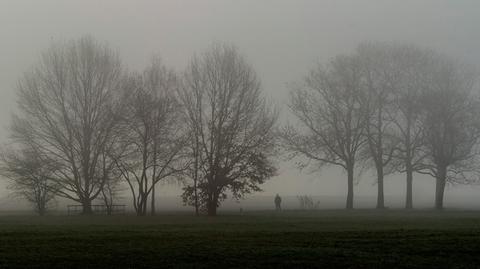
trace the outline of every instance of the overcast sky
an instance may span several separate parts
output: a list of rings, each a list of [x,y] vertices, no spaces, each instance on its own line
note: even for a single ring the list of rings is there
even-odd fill
[[[216,41],[232,43],[246,56],[261,78],[266,95],[280,105],[285,104],[288,90],[286,83],[297,81],[317,62],[323,62],[338,54],[351,52],[361,41],[394,41],[414,44],[435,49],[475,65],[480,64],[480,1],[474,0],[469,1],[413,0],[391,1],[383,0],[319,1],[242,0],[194,1],[84,0],[80,1],[50,0],[0,0],[0,142],[5,143],[11,114],[15,107],[15,85],[20,76],[38,60],[39,53],[56,40],[66,40],[88,34],[118,50],[129,69],[142,69],[152,55],[160,55],[166,64],[180,71],[188,62],[194,52],[200,52]],[[346,176],[334,168],[324,168],[321,173],[310,174],[298,172],[291,163],[281,163],[280,174],[264,185],[265,195],[280,193],[284,195],[294,195],[301,194],[346,196]],[[446,206],[454,199],[467,199],[480,205],[480,187],[457,186],[446,188]],[[386,181],[385,191],[387,198],[386,205],[389,206],[388,195],[403,197],[405,185],[403,175],[390,177]],[[414,182],[414,198],[434,197],[434,179],[424,177]],[[366,173],[355,188],[356,195],[375,197],[376,189],[373,176]],[[179,193],[178,188],[170,188],[163,194],[174,195]],[[282,105],[283,113],[289,113]],[[0,190],[0,197],[6,193]]]

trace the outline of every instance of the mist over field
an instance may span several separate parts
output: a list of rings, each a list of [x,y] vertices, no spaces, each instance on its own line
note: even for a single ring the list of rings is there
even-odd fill
[[[214,42],[225,42],[234,44],[258,73],[262,87],[268,98],[281,107],[280,122],[286,122],[290,117],[286,106],[289,89],[287,85],[302,80],[309,69],[319,62],[324,63],[336,55],[351,52],[361,43],[366,41],[383,42],[399,42],[433,49],[475,66],[480,62],[479,2],[475,1],[244,1],[74,1],[42,1],[1,1],[0,6],[0,35],[2,39],[0,54],[0,140],[6,142],[11,113],[16,110],[15,88],[20,77],[38,61],[40,52],[49,47],[51,43],[74,39],[87,34],[102,42],[106,42],[121,55],[122,61],[129,69],[138,70],[147,64],[152,55],[159,55],[163,63],[179,71],[184,69],[194,53],[200,53]],[[295,195],[318,196],[322,208],[341,208],[346,194],[345,174],[335,167],[324,167],[318,172],[298,171],[293,163],[280,158],[276,161],[279,167],[278,175],[270,179],[261,186],[264,192],[247,195],[241,203],[246,208],[267,208],[273,205],[273,196],[277,193],[289,199],[288,207],[296,207]],[[477,186],[459,184],[446,187],[445,206],[472,208],[480,204],[480,192]],[[356,207],[368,207],[374,203],[376,194],[376,180],[373,172],[366,172],[355,180]],[[433,206],[434,178],[422,175],[415,175],[413,197],[419,207]],[[385,202],[387,207],[401,207],[405,181],[402,175],[387,175],[385,179]],[[184,209],[177,198],[181,191],[180,186],[160,186],[158,208]],[[12,202],[5,188],[6,182],[0,181],[0,200],[5,202],[0,207],[6,210],[25,209],[21,202]],[[229,200],[225,205],[234,209],[239,207],[237,203]],[[163,204],[164,196],[167,202],[168,206]],[[130,204],[125,197],[125,204]]]

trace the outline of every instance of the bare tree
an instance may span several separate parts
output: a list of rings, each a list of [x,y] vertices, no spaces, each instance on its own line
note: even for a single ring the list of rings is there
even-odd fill
[[[426,114],[423,122],[426,134],[425,139],[426,156],[428,173],[436,178],[435,209],[442,209],[446,182],[469,183],[478,168],[478,144],[480,136],[480,121],[478,116],[480,112],[480,104],[477,94],[473,92],[476,80],[476,74],[469,68],[444,57],[439,56],[431,67],[432,74],[428,89],[425,93],[423,104]]]
[[[327,164],[339,166],[347,172],[347,183],[348,189],[346,205],[347,210],[353,208],[353,191],[355,166],[360,152],[366,142],[365,137],[366,126],[368,121],[368,109],[364,105],[366,96],[362,84],[362,71],[358,57],[352,56],[336,56],[327,67],[317,66],[306,78],[303,87],[292,91],[289,105],[292,112],[298,121],[296,126],[290,125],[284,128],[282,136],[284,146],[292,158],[299,156],[306,158],[308,162],[302,162],[303,165],[308,165],[310,161],[314,161],[316,165],[322,166]]]
[[[244,194],[260,190],[259,185],[275,174],[276,170],[270,159],[274,150],[274,135],[273,130],[278,114],[270,108],[261,94],[260,82],[253,70],[238,53],[235,48],[225,45],[216,44],[200,57],[194,57],[185,74],[184,87],[181,92],[182,99],[191,134],[195,136],[193,140],[198,153],[192,155],[197,167],[197,188],[187,185],[184,189],[184,201],[188,203],[197,198],[202,208],[207,210],[208,215],[215,216],[221,201],[227,197],[227,192],[231,192],[234,198],[241,198]]]
[[[170,178],[185,169],[185,162],[182,155],[187,139],[179,117],[181,109],[175,95],[177,91],[177,82],[176,75],[162,65],[158,59],[154,59],[151,64],[142,75],[136,75],[132,76],[124,94],[124,112],[119,131],[121,135],[114,158],[116,164],[122,176],[127,182],[133,197],[133,204],[137,214],[141,216],[146,215],[148,199],[151,195],[151,214],[155,213],[155,202],[154,197],[156,184],[162,180]]]
[[[51,178],[57,166],[56,164],[44,161],[39,154],[32,149],[25,149],[16,151],[10,150],[4,150],[1,161],[2,165],[0,169],[1,174],[10,180],[8,188],[18,195],[34,205],[35,211],[40,215],[44,215],[50,205],[54,200],[57,190],[61,187]]]
[[[356,50],[361,62],[363,73],[366,93],[368,97],[365,100],[364,106],[369,108],[369,119],[365,129],[367,145],[365,156],[373,162],[375,168],[377,179],[377,208],[382,210],[385,206],[384,195],[384,180],[385,174],[389,172],[386,168],[392,160],[398,141],[394,134],[392,115],[396,115],[396,108],[393,104],[393,93],[398,86],[400,76],[399,75],[400,70],[396,68],[395,45],[384,43],[363,43]]]
[[[392,52],[395,59],[395,67],[399,72],[399,79],[396,86],[393,91],[393,104],[395,113],[390,116],[395,128],[395,136],[398,141],[393,161],[390,167],[394,170],[406,174],[406,191],[405,208],[409,209],[413,208],[413,173],[422,171],[424,168],[425,155],[424,146],[425,139],[424,124],[423,94],[429,86],[432,68],[431,68],[434,55],[433,51],[418,48],[410,45],[397,45]]]
[[[12,129],[12,136],[15,143],[36,149],[46,162],[55,162],[58,166],[51,178],[63,187],[57,191],[57,195],[82,203],[84,215],[91,213],[91,203],[100,193],[105,182],[104,173],[114,166],[111,162],[103,166],[100,156],[107,151],[113,136],[112,131],[116,123],[116,104],[114,92],[118,89],[121,76],[121,67],[119,58],[115,52],[89,37],[84,37],[73,41],[55,44],[42,55],[40,62],[32,71],[25,74],[18,84],[19,114],[13,118]]]

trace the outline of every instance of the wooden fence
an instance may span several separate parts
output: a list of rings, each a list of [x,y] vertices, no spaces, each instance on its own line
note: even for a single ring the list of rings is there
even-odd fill
[[[126,210],[126,205],[112,205],[108,207],[105,205],[100,204],[98,205],[92,205],[92,213],[96,215],[106,215],[121,214],[125,214]],[[67,214],[70,215],[80,215],[83,211],[83,206],[81,205],[67,205]]]

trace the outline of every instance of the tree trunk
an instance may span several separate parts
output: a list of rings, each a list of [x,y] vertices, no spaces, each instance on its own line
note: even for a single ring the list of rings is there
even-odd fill
[[[195,202],[194,200],[195,211],[195,215],[198,216],[199,216],[199,212],[198,193],[197,187],[198,179],[198,161],[199,157],[198,155],[199,145],[198,136],[199,135],[195,134],[195,143],[194,154],[195,158],[194,169],[194,196]]]
[[[155,184],[151,183],[153,184],[151,194],[151,215],[154,216],[155,214],[156,209],[155,208]]]
[[[85,215],[91,215],[93,214],[91,204],[91,200],[87,199],[84,199],[82,202],[82,214]]]
[[[146,208],[147,200],[147,196],[146,198],[144,194],[141,195],[143,196],[139,201],[136,210],[136,215],[139,216],[145,216],[147,211],[147,206]]]
[[[195,180],[194,183],[194,194],[195,198],[194,196],[195,202],[194,200],[195,205],[194,203],[195,209],[195,215],[198,216],[199,216],[199,210],[198,195],[197,184],[197,180]]]
[[[348,189],[346,205],[346,209],[353,209],[353,200],[354,196],[353,189],[354,169],[353,165],[348,165],[347,174],[348,172]]]
[[[208,210],[207,212],[208,216],[216,216],[217,214],[217,207],[215,203],[209,203],[207,210]]]
[[[411,168],[412,167],[407,167],[406,172],[406,197],[405,208],[408,209],[413,209],[413,172]]]
[[[208,200],[207,207],[207,212],[208,216],[216,216],[217,214],[217,213],[218,195],[214,194],[212,194],[212,198]]]
[[[384,203],[384,179],[383,166],[379,166],[381,167],[377,167],[377,182],[378,186],[377,191],[377,204],[376,208],[379,209],[383,209],[385,208]]]
[[[142,215],[145,216],[147,212],[148,197],[146,194],[143,200],[142,207]]]
[[[437,169],[436,185],[435,202],[435,209],[439,210],[443,210],[443,205],[444,193],[446,182],[446,172],[447,168],[443,166],[438,166]]]
[[[140,205],[139,209],[138,207],[136,214],[137,212],[137,216],[144,216],[146,215],[146,211],[144,206],[142,205],[144,204]]]
[[[38,210],[39,217],[40,216],[44,216],[46,211],[46,207],[42,205],[39,205]]]

